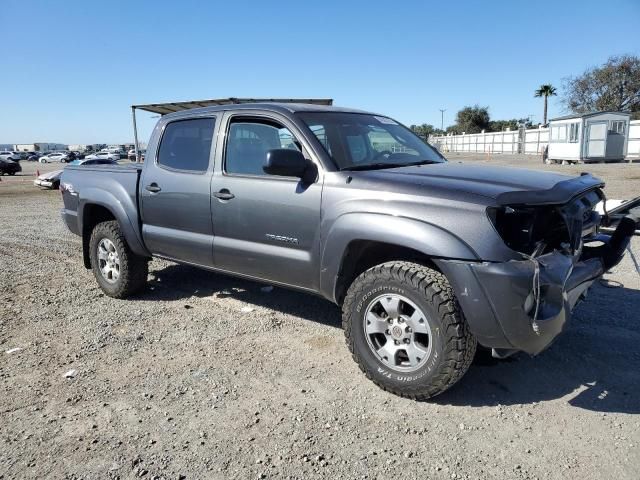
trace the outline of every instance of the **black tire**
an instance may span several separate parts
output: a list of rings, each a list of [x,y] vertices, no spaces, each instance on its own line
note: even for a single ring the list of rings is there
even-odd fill
[[[125,298],[143,289],[146,285],[148,274],[148,259],[133,253],[127,243],[117,221],[106,221],[96,225],[91,233],[90,242],[90,258],[93,273],[100,287],[105,294],[114,298]],[[115,247],[120,262],[119,276],[112,284],[103,277],[98,260],[98,246],[103,239],[108,239]]]
[[[375,266],[357,277],[348,290],[342,309],[343,326],[347,343],[354,359],[366,376],[384,390],[400,396],[417,400],[424,400],[442,393],[458,381],[467,371],[474,357],[477,341],[470,332],[451,287],[445,276],[438,272],[425,266],[409,262],[395,261]],[[367,308],[374,298],[386,294],[403,296],[412,302],[423,312],[431,332],[429,339],[431,346],[429,357],[413,372],[405,373],[392,369],[379,358],[369,345],[364,325]]]

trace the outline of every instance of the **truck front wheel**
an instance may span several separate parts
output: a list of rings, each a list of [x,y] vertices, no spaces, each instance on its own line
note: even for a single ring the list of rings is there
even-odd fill
[[[148,273],[148,260],[144,257],[138,256],[131,251],[119,226],[117,221],[106,221],[96,225],[91,234],[90,241],[90,259],[93,273],[102,291],[110,297],[119,298],[124,298],[141,290],[146,284]]]
[[[343,304],[343,325],[347,343],[354,359],[368,378],[385,390],[400,396],[421,400],[440,394],[457,382],[469,368],[475,353],[477,342],[470,332],[460,310],[449,282],[441,273],[422,265],[408,262],[394,261],[375,266],[361,274],[350,286]]]

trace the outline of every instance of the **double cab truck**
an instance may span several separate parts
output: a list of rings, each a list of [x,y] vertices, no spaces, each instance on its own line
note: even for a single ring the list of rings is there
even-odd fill
[[[148,279],[148,262],[155,257],[319,295],[341,307],[346,343],[363,372],[380,387],[401,396],[422,400],[440,394],[460,379],[469,367],[479,343],[500,358],[519,351],[534,355],[544,350],[568,325],[572,309],[595,280],[620,261],[637,224],[631,216],[622,218],[614,231],[605,235],[600,228],[607,218],[594,208],[603,198],[603,182],[589,174],[573,177],[547,172],[452,163],[401,124],[386,116],[351,109],[305,104],[258,103],[198,108],[162,116],[153,130],[143,165],[65,167],[60,186],[65,204],[61,214],[71,232],[81,236],[84,263],[107,295],[120,299],[140,292]]]

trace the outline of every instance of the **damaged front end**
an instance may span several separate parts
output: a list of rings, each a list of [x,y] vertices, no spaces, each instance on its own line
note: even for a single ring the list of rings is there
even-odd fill
[[[537,354],[546,348],[567,325],[572,310],[595,280],[619,262],[636,228],[637,219],[628,216],[620,220],[614,234],[608,235],[598,232],[603,219],[594,208],[604,197],[601,189],[605,184],[589,175],[558,183],[554,189],[540,192],[510,192],[498,198],[498,205],[487,209],[489,218],[505,244],[513,250],[518,258],[503,262],[487,262],[477,263],[440,260],[439,265],[450,280],[471,330],[483,345],[493,348],[495,356],[505,356],[516,351]]]

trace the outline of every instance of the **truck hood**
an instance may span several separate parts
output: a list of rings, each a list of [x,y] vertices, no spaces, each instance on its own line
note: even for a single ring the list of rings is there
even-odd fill
[[[575,177],[554,173],[507,167],[491,167],[447,162],[438,164],[353,172],[352,177],[376,184],[376,188],[401,193],[409,193],[408,190],[427,188],[433,190],[455,191],[489,198],[501,205],[526,204],[561,204],[588,190],[603,187],[604,182],[588,174]]]

